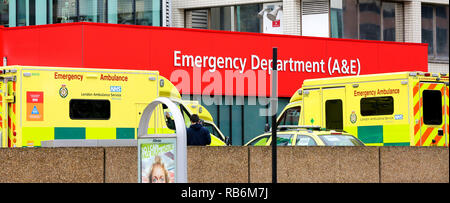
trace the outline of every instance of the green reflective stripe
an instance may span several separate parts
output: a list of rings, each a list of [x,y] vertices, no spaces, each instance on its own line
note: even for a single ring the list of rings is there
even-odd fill
[[[384,143],[384,146],[410,146],[410,143],[408,142],[405,142],[401,143]]]
[[[54,136],[55,140],[58,139],[86,139],[86,128],[66,127],[55,127],[54,132]]]
[[[135,128],[116,128],[116,139],[135,139]]]
[[[383,143],[383,126],[358,126],[358,137],[362,142],[367,143]]]

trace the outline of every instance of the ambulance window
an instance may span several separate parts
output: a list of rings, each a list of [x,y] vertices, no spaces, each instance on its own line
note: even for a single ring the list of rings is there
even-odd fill
[[[258,138],[250,143],[250,144],[247,145],[251,146],[265,146],[268,140],[269,136],[263,136],[259,138]]]
[[[313,138],[309,136],[303,135],[298,135],[296,139],[296,146],[316,146],[317,144]]]
[[[297,125],[299,124],[300,112],[300,106],[296,107],[293,107],[286,110],[281,117],[278,123],[278,125]]]
[[[441,125],[442,123],[442,96],[440,91],[436,90],[424,90],[423,93],[423,118],[424,124],[429,125]]]
[[[224,141],[218,132],[213,125],[212,125],[208,123],[203,123],[203,126],[207,128],[209,132],[219,139],[223,141]]]
[[[292,141],[292,136],[294,135],[290,134],[278,134],[277,137],[277,146],[287,146],[291,145]]]
[[[342,100],[328,100],[325,102],[326,120],[326,128],[329,129],[338,130],[342,130],[343,128],[343,109]]]
[[[394,112],[394,100],[392,96],[387,96],[389,97],[380,97],[362,98],[360,102],[361,111],[361,115],[363,116],[367,116],[388,115],[392,115]]]
[[[76,120],[80,119],[81,120],[107,120],[110,118],[111,112],[111,108],[110,101],[108,100],[90,100],[76,99],[72,99],[69,103],[69,114],[71,119]]]

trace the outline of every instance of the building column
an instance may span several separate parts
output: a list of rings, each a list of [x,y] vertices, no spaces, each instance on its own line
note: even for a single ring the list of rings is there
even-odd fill
[[[301,15],[300,8],[301,0],[283,0],[283,22],[284,20],[283,29],[283,34],[292,35],[301,35],[301,25],[300,21]]]
[[[421,2],[417,0],[414,0],[410,1],[404,2],[404,10],[405,28],[404,26],[405,32],[405,42],[421,43],[422,41],[421,28],[422,28],[421,23]]]

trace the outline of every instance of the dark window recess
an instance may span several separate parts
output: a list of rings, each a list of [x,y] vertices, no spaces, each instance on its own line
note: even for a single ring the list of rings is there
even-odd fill
[[[442,123],[442,96],[440,91],[436,90],[424,90],[423,93],[423,118],[424,124],[429,125],[441,125]]]
[[[360,102],[361,111],[361,115],[363,116],[367,116],[388,115],[392,115],[394,112],[394,101],[393,97],[389,96],[390,97],[380,97],[362,98]]]
[[[329,100],[325,102],[326,116],[326,128],[328,129],[339,130],[343,130],[343,109],[342,100]]]
[[[76,120],[74,119],[87,120],[107,120],[110,118],[111,112],[111,108],[110,101],[108,100],[88,100],[76,99],[72,99],[69,104],[70,118]]]

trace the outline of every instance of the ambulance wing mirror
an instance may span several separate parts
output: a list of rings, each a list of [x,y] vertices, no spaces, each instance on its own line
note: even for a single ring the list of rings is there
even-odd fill
[[[225,137],[225,144],[227,145],[231,145],[231,141],[229,137]]]
[[[163,104],[167,106],[172,115],[174,119],[176,131],[176,173],[175,178],[177,183],[187,183],[187,139],[186,126],[181,112],[177,105],[169,99],[164,97],[158,97],[148,105],[143,112],[139,124],[137,138],[150,138],[158,139],[158,137],[163,137],[163,135],[149,135],[148,132],[149,123],[151,116],[153,112],[159,104]]]
[[[266,123],[265,126],[265,132],[269,132],[270,131],[270,127],[269,124]]]

